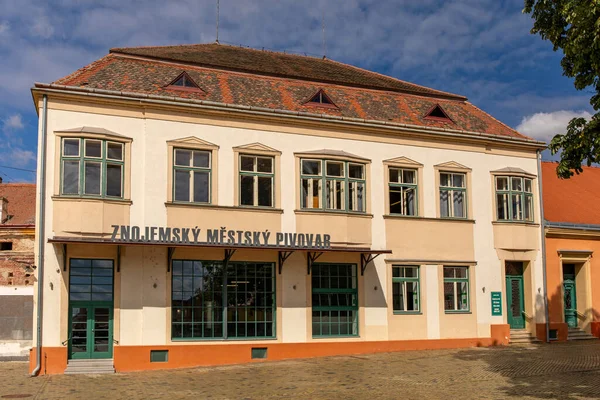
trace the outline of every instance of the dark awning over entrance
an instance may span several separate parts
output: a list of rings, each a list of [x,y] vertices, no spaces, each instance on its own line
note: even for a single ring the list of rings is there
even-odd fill
[[[190,243],[152,242],[114,240],[106,238],[72,237],[55,237],[48,239],[48,243],[62,244],[64,261],[63,267],[66,271],[66,245],[71,244],[81,244],[110,245],[117,246],[118,255],[117,266],[117,270],[120,271],[120,246],[159,246],[168,248],[168,267],[170,270],[171,258],[176,247],[191,248],[215,248],[224,249],[225,253],[224,259],[227,263],[237,249],[254,250],[267,250],[278,251],[279,255],[279,273],[281,274],[282,268],[288,257],[294,252],[298,251],[307,253],[307,271],[309,275],[312,268],[312,264],[324,253],[359,253],[361,256],[361,275],[363,275],[368,264],[381,254],[391,254],[392,250],[378,250],[361,247],[340,247],[333,246],[329,248],[299,247],[268,245],[256,246],[237,244],[225,244],[202,242]]]

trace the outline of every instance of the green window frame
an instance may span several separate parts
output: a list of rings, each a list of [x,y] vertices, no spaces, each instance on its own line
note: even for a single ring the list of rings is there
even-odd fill
[[[358,320],[358,293],[357,270],[356,264],[320,263],[315,263],[312,267],[312,338],[337,337],[353,337],[359,335]]]
[[[171,289],[171,340],[216,340],[271,339],[276,337],[276,280],[274,263],[262,262],[230,262],[225,265],[223,261],[211,261],[178,259],[172,260]]]
[[[212,179],[212,152],[209,150],[204,150],[185,148],[173,148],[173,201],[180,203],[210,204],[212,195],[211,191]]]
[[[112,259],[87,259],[71,258],[69,265],[69,302],[113,302],[114,284],[114,264]]]
[[[271,208],[274,207],[274,157],[268,156],[261,156],[244,154],[240,154],[239,159],[239,204],[242,206],[267,207]]]
[[[301,185],[300,189],[301,197],[301,209],[366,213],[366,202],[367,198],[366,185],[366,165],[358,162],[324,159],[312,159],[306,158],[301,160]]]
[[[466,219],[467,217],[466,173],[448,172],[440,172],[440,214],[441,218],[457,218]]]
[[[469,274],[469,267],[463,266],[444,266],[443,268],[444,302],[444,309],[446,313],[463,313],[470,312]]]
[[[389,211],[390,215],[414,216],[418,215],[418,177],[417,169],[397,167],[388,167],[389,181],[388,193],[389,199]]]
[[[518,222],[534,222],[533,190],[533,179],[519,176],[495,176],[497,221]]]
[[[394,313],[402,314],[403,313],[420,313],[420,281],[419,266],[406,266],[392,265],[392,279],[393,309]]]
[[[61,139],[61,158],[60,191],[61,196],[70,197],[82,197],[124,199],[124,181],[125,167],[124,163],[125,149],[125,143],[109,140],[90,138],[78,138],[66,137]]]

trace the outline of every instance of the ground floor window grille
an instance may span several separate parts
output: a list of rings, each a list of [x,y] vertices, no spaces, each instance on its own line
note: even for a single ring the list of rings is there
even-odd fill
[[[356,265],[352,264],[313,264],[312,269],[312,337],[351,336],[358,336],[358,297]]]
[[[271,338],[275,336],[275,282],[274,267],[272,263],[229,262],[226,269],[222,261],[173,260],[172,269],[172,339],[217,339],[240,338]]]

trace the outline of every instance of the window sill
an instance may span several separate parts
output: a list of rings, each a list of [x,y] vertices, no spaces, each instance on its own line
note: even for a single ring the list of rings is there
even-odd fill
[[[493,226],[494,225],[508,225],[527,226],[538,227],[541,225],[539,224],[534,222],[516,221],[492,221]]]
[[[275,213],[282,214],[284,209],[265,207],[236,206],[227,206],[197,203],[170,202],[165,202],[165,207],[180,207],[201,208],[217,210],[231,210],[247,212],[260,212]]]
[[[433,221],[448,222],[465,223],[474,224],[475,220],[470,219],[456,218],[434,218],[430,217],[412,216],[408,216],[393,214],[387,214],[383,215],[383,219],[401,219],[414,220]]]
[[[50,198],[55,201],[72,201],[95,202],[103,202],[115,204],[126,204],[131,205],[133,201],[125,199],[109,198],[93,197],[71,196],[55,195]]]
[[[222,338],[171,338],[171,343],[184,342],[222,342],[245,341],[275,341],[278,339],[275,337],[250,337],[246,338],[230,338],[226,339]]]
[[[432,218],[434,219],[438,219],[443,221],[456,222],[464,222],[475,223],[475,220],[470,219],[466,218],[450,217],[441,217],[437,218]]]
[[[419,311],[419,312],[401,311],[393,311],[393,315],[423,315],[423,313]]]
[[[338,211],[323,210],[315,209],[298,209],[294,210],[294,214],[307,215],[335,215],[352,217],[367,218],[373,218],[373,214],[356,212]]]
[[[315,340],[325,340],[329,339],[348,338],[353,338],[358,339],[361,337],[358,335],[329,335],[327,336],[312,336],[312,339]]]
[[[444,312],[449,315],[456,314],[472,314],[472,312],[470,311],[455,311],[445,310]]]

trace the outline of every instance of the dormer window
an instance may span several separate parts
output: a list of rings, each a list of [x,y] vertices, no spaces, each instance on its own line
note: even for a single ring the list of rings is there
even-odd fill
[[[174,80],[170,84],[165,87],[168,89],[183,90],[192,91],[196,91],[204,93],[203,91],[189,75],[185,72],[183,72]]]
[[[424,118],[427,119],[442,121],[453,122],[452,120],[443,109],[439,104],[437,104],[433,107],[426,113]]]
[[[321,106],[337,108],[336,106],[330,98],[326,95],[322,89],[316,93],[316,94],[311,97],[309,101],[304,104],[309,105]]]

